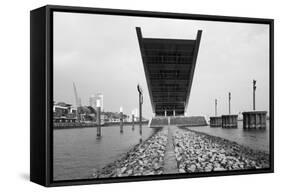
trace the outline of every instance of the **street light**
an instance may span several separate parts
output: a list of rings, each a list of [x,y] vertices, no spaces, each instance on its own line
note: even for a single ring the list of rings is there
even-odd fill
[[[143,90],[139,84],[138,83],[137,88],[139,95],[139,125],[140,129],[139,132],[140,130],[140,135],[142,135],[142,111],[143,97]]]
[[[253,80],[253,110],[255,111],[256,108],[255,103],[255,98],[256,84],[256,80]]]

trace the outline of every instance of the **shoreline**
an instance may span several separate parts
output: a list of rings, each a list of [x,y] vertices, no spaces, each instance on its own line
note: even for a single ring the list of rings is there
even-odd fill
[[[96,128],[97,126],[97,124],[95,123],[54,123],[53,125],[53,129],[57,130],[64,129],[72,129],[89,128]],[[120,122],[109,122],[111,123],[106,123],[100,126],[103,128],[104,127],[109,127],[113,126],[120,125]],[[123,125],[133,125],[133,123],[131,122],[123,122]],[[143,121],[142,124],[144,126],[148,125],[148,121]],[[137,126],[141,123],[138,122],[134,122],[134,125]]]
[[[174,137],[174,143],[178,168],[181,173],[221,171],[241,170],[254,169],[260,169],[269,168],[269,154],[263,151],[253,149],[223,138],[206,134],[201,132],[192,130],[187,128],[178,130]]]
[[[232,141],[219,137],[210,135],[197,131],[191,130],[187,128],[181,128],[175,127],[172,138],[172,142],[174,149],[176,162],[175,163],[179,173],[208,172],[255,169],[269,168],[269,154],[263,151],[255,150]],[[97,178],[120,177],[146,175],[155,175],[164,174],[164,157],[168,143],[168,130],[164,127],[141,143],[134,146],[127,152],[120,155],[118,159],[107,165],[99,170],[94,169],[91,178]]]
[[[217,139],[221,139],[229,142],[240,146],[244,148],[246,148],[246,150],[249,150],[257,152],[263,153],[267,155],[269,155],[269,153],[265,150],[258,149],[254,149],[245,145],[241,144],[238,143],[238,142],[226,139],[222,137],[211,135],[207,133],[196,130],[190,129],[186,127],[181,127],[180,129],[186,130],[185,129],[192,132],[196,132],[195,133],[204,135],[217,138]],[[236,129],[235,127],[234,129]]]
[[[107,165],[99,170],[93,169],[93,173],[90,178],[96,178],[119,177],[131,176],[148,175],[155,175],[163,173],[163,169],[164,154],[166,149],[167,139],[167,130],[161,129],[152,135],[144,141],[132,147],[128,152],[121,154],[119,158],[111,163]]]

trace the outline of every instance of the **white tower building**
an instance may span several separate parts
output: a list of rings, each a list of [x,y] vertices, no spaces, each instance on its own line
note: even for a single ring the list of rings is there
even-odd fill
[[[104,105],[103,94],[101,93],[96,93],[98,94],[91,95],[89,99],[89,102],[90,106],[94,108],[95,110],[97,107],[97,101],[99,100],[102,113],[104,110]]]

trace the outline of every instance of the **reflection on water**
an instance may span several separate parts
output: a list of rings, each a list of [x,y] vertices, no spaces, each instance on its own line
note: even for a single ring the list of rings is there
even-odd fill
[[[238,121],[238,128],[225,128],[217,127],[215,128],[207,126],[203,127],[192,127],[189,129],[196,130],[206,133],[210,135],[216,136],[230,140],[249,147],[253,149],[265,151],[265,152],[269,153],[269,134],[270,130],[269,121],[267,121],[267,124],[266,129],[243,129],[243,123],[242,121]]]
[[[131,125],[123,125],[123,133],[120,133],[120,127],[116,126],[102,127],[102,136],[98,138],[96,135],[96,128],[83,128],[54,130],[54,180],[88,179],[91,174],[93,169],[99,169],[112,162],[117,159],[119,155],[125,153],[132,147],[140,142],[139,126],[135,125],[134,130]],[[158,130],[142,126],[142,139],[144,140],[156,132]]]

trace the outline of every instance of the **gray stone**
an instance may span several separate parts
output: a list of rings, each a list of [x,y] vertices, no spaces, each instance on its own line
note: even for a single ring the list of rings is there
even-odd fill
[[[196,168],[196,165],[192,164],[188,169],[189,171],[194,172],[195,172]]]
[[[226,169],[222,167],[216,167],[212,170],[217,171],[225,171]]]

